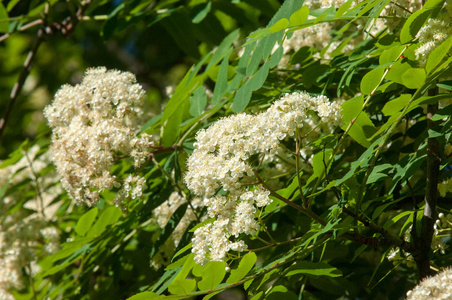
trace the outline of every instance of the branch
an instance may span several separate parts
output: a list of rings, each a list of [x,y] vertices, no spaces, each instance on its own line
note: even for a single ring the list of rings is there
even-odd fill
[[[86,9],[91,2],[91,0],[85,0],[79,8],[74,16],[69,16],[61,22],[56,22],[50,25],[46,26],[46,21],[48,14],[48,6],[45,7],[44,16],[42,19],[34,21],[20,28],[21,31],[40,24],[41,26],[37,32],[37,36],[34,45],[28,54],[18,78],[11,92],[9,101],[6,109],[0,122],[0,142],[1,140],[7,123],[11,114],[14,105],[22,89],[27,78],[31,71],[33,61],[41,44],[47,35],[51,35],[59,32],[66,36],[72,33],[77,23],[81,20]],[[0,41],[5,39],[10,35],[8,34],[0,37]]]
[[[412,254],[417,265],[419,279],[422,279],[430,275],[430,266],[429,253],[431,249],[431,245],[434,232],[434,225],[438,216],[436,207],[437,203],[437,187],[439,175],[440,161],[439,141],[435,138],[428,138],[427,155],[427,173],[426,186],[425,203],[422,221],[422,225],[420,235],[415,238],[415,250]],[[428,105],[427,110],[428,130],[436,125],[431,119],[435,113],[438,107],[436,103],[433,105]],[[437,88],[429,90],[429,96],[433,96],[438,93],[437,92]]]
[[[412,253],[415,249],[412,243],[406,242],[402,239],[398,238],[394,236],[384,229],[369,221],[365,220],[353,212],[349,210],[345,207],[343,207],[342,210],[345,213],[351,216],[356,220],[360,222],[366,226],[376,231],[382,235],[384,239],[385,244],[386,244],[398,247],[402,249],[407,252]]]

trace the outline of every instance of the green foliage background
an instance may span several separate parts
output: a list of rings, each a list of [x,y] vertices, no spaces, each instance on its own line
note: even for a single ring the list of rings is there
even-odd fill
[[[426,222],[423,211],[430,160],[428,146],[433,139],[440,145],[436,183],[448,178],[449,157],[442,151],[449,142],[451,133],[450,106],[436,107],[439,101],[451,98],[451,37],[430,55],[425,66],[419,65],[413,50],[418,46],[415,35],[428,18],[438,15],[443,1],[429,0],[421,12],[400,20],[400,24],[392,32],[371,36],[348,54],[334,51],[331,60],[317,59],[315,53],[323,49],[302,48],[291,56],[291,63],[301,67],[281,70],[276,67],[282,56],[282,49],[272,52],[275,43],[281,43],[288,33],[323,22],[342,23],[345,31],[332,33],[341,41],[359,21],[370,24],[390,1],[366,0],[351,8],[351,0],[339,8],[307,10],[299,0],[187,1],[58,1],[47,1],[11,1],[1,5],[8,19],[0,17],[0,29],[8,35],[0,44],[0,112],[7,112],[11,91],[22,71],[25,59],[45,25],[54,30],[44,34],[23,89],[14,104],[0,144],[2,167],[14,164],[33,143],[41,146],[41,155],[48,149],[50,132],[41,113],[60,86],[79,83],[86,68],[100,66],[133,72],[147,91],[147,107],[152,112],[142,131],[161,134],[161,146],[173,150],[155,154],[159,165],[147,164],[142,171],[147,179],[146,201],[130,201],[125,212],[113,205],[114,192],[105,192],[96,207],[72,207],[71,200],[64,192],[55,199],[62,203],[52,224],[61,230],[61,250],[52,256],[40,256],[38,262],[42,269],[22,290],[13,292],[17,299],[179,299],[191,297],[250,299],[402,299],[424,274],[412,263],[388,261],[387,256],[391,249],[401,247],[405,256],[418,255],[424,236],[421,230]],[[306,185],[299,186],[295,173],[278,194],[301,205],[299,189],[312,200],[306,211],[298,211],[278,199],[261,216],[275,242],[269,246],[254,238],[247,238],[248,248],[260,250],[242,254],[227,262],[231,270],[226,274],[224,262],[212,262],[202,267],[195,264],[190,253],[191,230],[187,230],[169,267],[154,271],[148,262],[168,238],[184,214],[187,205],[180,207],[163,230],[149,222],[153,210],[166,200],[182,181],[187,157],[192,151],[195,133],[221,117],[240,112],[252,113],[266,108],[286,92],[302,91],[347,99],[343,106],[344,125],[333,136],[315,142],[317,157]],[[13,213],[29,201],[35,201],[36,194],[30,181],[14,185],[6,184],[0,189],[0,197],[22,192],[22,200],[5,214]],[[451,265],[451,251],[435,252],[428,246],[423,251],[434,270]],[[80,7],[86,7],[70,32],[59,31],[51,26],[75,15]],[[438,211],[446,213],[451,209],[450,198],[437,197]],[[124,160],[115,164],[115,172],[122,174],[129,172],[131,161]],[[177,87],[169,100],[165,91],[167,85]],[[37,20],[45,20],[35,26],[21,27]],[[203,86],[208,87],[214,95],[206,97]],[[37,177],[45,177],[50,170],[45,168]],[[402,242],[413,226],[410,241]],[[427,119],[426,109],[432,109],[433,118]],[[443,239],[449,242],[450,232]]]

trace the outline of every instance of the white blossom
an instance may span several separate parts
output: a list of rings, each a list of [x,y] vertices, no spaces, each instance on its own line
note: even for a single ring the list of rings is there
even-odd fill
[[[306,93],[294,93],[285,95],[274,103],[267,111],[254,115],[242,113],[221,119],[206,129],[200,130],[197,134],[193,152],[187,161],[188,171],[185,175],[185,181],[189,189],[196,195],[204,197],[204,204],[207,208],[207,216],[216,220],[197,229],[194,234],[192,250],[198,263],[204,263],[209,260],[224,260],[228,250],[241,251],[246,250],[246,243],[237,240],[241,234],[252,235],[256,234],[260,226],[256,220],[255,215],[259,209],[271,203],[268,190],[249,187],[253,182],[255,167],[250,161],[253,156],[257,155],[268,163],[281,151],[280,142],[294,137],[297,130],[306,143],[316,138],[323,133],[330,133],[341,123],[340,102],[331,102],[324,96],[313,97]],[[217,193],[221,188],[224,193]]]
[[[408,291],[407,296],[407,300],[444,300],[452,298],[452,268],[447,268],[440,272],[434,276],[426,278],[421,282],[412,290]]]
[[[100,192],[105,189],[119,188],[121,184],[119,178],[111,174],[109,169],[118,157],[118,154],[129,155],[134,159],[136,168],[143,164],[149,152],[148,148],[153,142],[147,134],[137,137],[142,121],[143,112],[142,108],[145,93],[141,86],[137,83],[134,75],[128,72],[108,71],[103,67],[87,70],[81,84],[74,86],[64,85],[56,94],[53,103],[45,108],[44,113],[53,131],[51,148],[52,158],[62,179],[62,184],[72,198],[78,202],[90,205],[97,202]],[[141,193],[135,189],[131,196],[137,196]]]

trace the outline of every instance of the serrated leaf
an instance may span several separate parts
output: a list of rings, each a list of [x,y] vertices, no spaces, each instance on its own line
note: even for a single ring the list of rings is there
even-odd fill
[[[75,227],[75,231],[78,235],[83,236],[88,232],[92,225],[93,224],[98,212],[98,209],[99,208],[95,207],[90,210],[81,216],[77,223]]]
[[[221,283],[226,273],[225,268],[225,263],[223,262],[211,261],[205,265],[202,269],[201,274],[202,280],[198,282],[198,286],[199,290],[210,291]]]
[[[238,267],[235,269],[231,270],[231,272],[226,282],[227,283],[231,284],[237,282],[247,275],[249,271],[253,268],[257,258],[256,254],[253,252],[251,252],[242,257]]]
[[[322,262],[301,261],[292,266],[289,268],[286,276],[292,276],[298,274],[310,275],[319,276],[338,277],[342,276],[342,272],[338,269],[326,263]]]
[[[413,89],[418,89],[422,87],[425,82],[426,78],[426,74],[424,69],[420,68],[411,68],[413,69],[406,70],[402,75],[402,81],[404,85],[408,88]]]
[[[308,6],[305,5],[291,15],[289,19],[291,25],[294,26],[298,26],[304,23],[307,19],[309,15],[309,10]]]
[[[367,73],[363,78],[360,85],[361,91],[364,95],[370,95],[375,88],[379,85],[383,77],[385,70],[384,68],[376,68]]]

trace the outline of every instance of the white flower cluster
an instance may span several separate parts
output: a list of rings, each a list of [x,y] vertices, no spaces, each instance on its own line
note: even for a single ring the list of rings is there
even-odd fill
[[[449,37],[452,35],[452,1],[448,0],[446,5],[445,12],[440,15],[435,19],[429,19],[425,25],[420,29],[416,36],[421,44],[415,51],[416,56],[421,64],[425,64],[426,60],[428,56],[432,51]]]
[[[452,268],[447,268],[434,276],[426,278],[419,283],[414,289],[407,292],[407,300],[445,300],[452,299]]]
[[[269,191],[259,188],[253,189],[250,185],[250,177],[254,177],[255,169],[249,160],[256,155],[275,155],[280,149],[280,141],[294,136],[296,131],[308,141],[309,135],[321,131],[331,133],[341,121],[340,103],[336,102],[331,102],[324,96],[313,97],[306,93],[287,94],[277,101],[266,111],[256,115],[251,115],[243,113],[224,118],[215,123],[205,130],[200,130],[196,137],[195,150],[187,160],[188,170],[185,176],[186,185],[195,195],[204,196],[204,204],[208,210],[208,217],[217,219],[212,223],[206,224],[195,231],[192,250],[195,255],[195,260],[203,265],[207,260],[222,261],[229,250],[244,251],[247,247],[243,241],[232,242],[228,239],[233,236],[237,239],[241,234],[254,235],[260,226],[254,218],[258,208],[268,205],[272,201],[269,197]],[[217,193],[221,188],[223,193]]]
[[[19,201],[23,200],[24,194],[27,190],[6,190],[6,194],[0,198],[0,241],[0,299],[14,299],[11,293],[11,289],[22,289],[24,279],[23,270],[33,264],[37,259],[39,255],[46,255],[54,253],[59,249],[59,233],[57,229],[49,224],[48,220],[44,216],[48,218],[53,216],[59,204],[50,204],[62,191],[56,183],[60,178],[51,172],[47,174],[46,178],[38,177],[39,173],[51,163],[46,153],[38,157],[39,147],[34,145],[27,151],[23,151],[24,157],[14,164],[0,170],[0,186],[14,186],[31,179],[31,183],[28,188],[34,192],[39,191],[37,197],[26,202],[24,206],[13,212],[10,211]],[[32,215],[29,211],[35,211]]]
[[[195,197],[190,200],[190,204],[187,209],[184,215],[168,239],[158,253],[151,259],[151,265],[154,269],[158,269],[163,265],[170,261],[183,235],[192,221],[196,220],[195,212],[193,210],[203,206],[203,202],[201,197]],[[187,203],[187,199],[178,192],[173,192],[168,199],[153,211],[153,219],[162,229],[166,226],[171,217],[178,208],[185,203]]]
[[[136,167],[140,166],[146,159],[149,152],[149,146],[152,142],[149,136],[145,134],[138,138],[136,137],[142,123],[143,113],[142,107],[145,93],[141,86],[137,83],[134,75],[128,72],[108,71],[103,67],[87,70],[81,84],[75,86],[65,85],[56,93],[53,103],[45,108],[44,113],[53,131],[51,148],[52,158],[62,179],[63,186],[72,198],[81,203],[94,204],[99,198],[99,192],[105,189],[118,188],[122,185],[115,176],[111,174],[109,169],[120,154],[129,155],[134,159]]]

